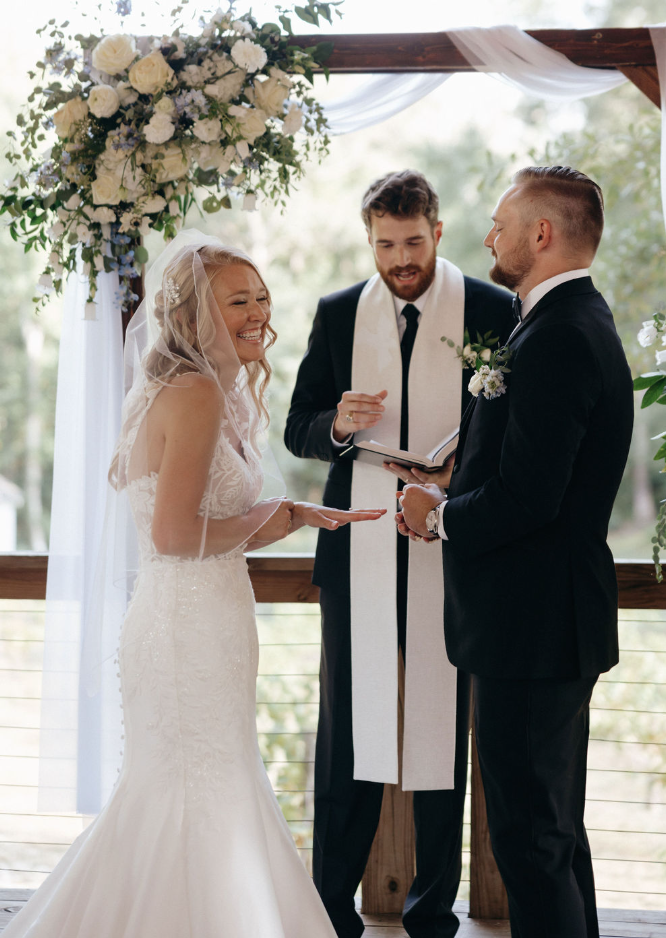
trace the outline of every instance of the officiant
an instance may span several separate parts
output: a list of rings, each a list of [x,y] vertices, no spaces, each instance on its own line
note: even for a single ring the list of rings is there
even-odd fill
[[[469,712],[468,677],[447,662],[442,630],[443,584],[440,546],[398,538],[390,513],[377,524],[319,534],[313,580],[320,588],[322,627],[319,721],[316,746],[313,869],[315,883],[340,938],[358,938],[364,926],[353,904],[379,821],[384,783],[399,783],[397,707],[399,653],[405,660],[405,714],[401,780],[403,789],[413,791],[417,874],[406,900],[402,922],[410,938],[453,938],[459,926],[452,908],[460,882],[463,812],[467,771]],[[442,336],[462,348],[465,330],[474,338],[492,333],[503,343],[513,328],[511,297],[504,290],[467,276],[436,252],[443,233],[437,193],[421,173],[405,169],[375,181],[363,196],[361,213],[378,272],[370,279],[320,299],[306,353],[300,366],[285,430],[285,445],[297,456],[331,462],[323,503],[340,508],[369,504],[395,505],[396,478],[384,468],[341,457],[351,442],[371,438],[389,446],[425,454],[457,426],[470,398],[466,388],[472,373]]]

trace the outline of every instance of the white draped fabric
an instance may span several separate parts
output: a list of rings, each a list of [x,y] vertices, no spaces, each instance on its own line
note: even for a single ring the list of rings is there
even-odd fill
[[[40,744],[40,807],[41,811],[95,813],[106,799],[116,778],[121,745],[120,698],[111,649],[108,653],[100,693],[90,697],[81,665],[83,623],[92,606],[102,600],[122,611],[125,590],[105,592],[97,580],[102,567],[98,562],[107,496],[107,473],[120,425],[123,371],[122,328],[116,297],[119,282],[116,274],[101,273],[98,280],[97,319],[84,319],[89,282],[80,273],[71,276],[64,295],[56,409],[52,513],[47,586],[47,602]]]
[[[93,600],[121,608],[125,592],[116,592],[110,597],[95,590],[93,574],[103,526],[107,470],[119,426],[122,397],[122,357],[120,316],[115,299],[116,275],[100,274],[96,321],[83,318],[87,288],[81,277],[73,277],[66,291],[58,381],[52,517],[48,582],[40,768],[40,808],[54,812],[98,810],[108,794],[120,760],[121,736],[119,698],[112,661],[108,661],[101,690],[93,697],[81,683],[82,623]],[[449,31],[449,35],[475,68],[514,85],[531,94],[553,100],[571,100],[607,91],[626,80],[615,71],[576,67],[566,57],[542,45],[514,26],[499,26],[488,29],[476,28]],[[387,119],[423,97],[446,80],[448,74],[385,75],[371,80],[354,94],[325,106],[333,134],[349,133]],[[663,100],[666,80],[666,41],[663,27],[653,27],[652,35],[657,53]],[[662,186],[666,178],[662,154]],[[106,660],[113,650],[102,649]]]
[[[661,171],[662,209],[666,220],[666,24],[660,24],[649,27],[653,45],[655,49],[661,96],[662,121],[661,156]]]

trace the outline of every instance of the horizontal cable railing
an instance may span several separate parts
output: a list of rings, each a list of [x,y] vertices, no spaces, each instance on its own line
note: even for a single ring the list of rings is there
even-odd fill
[[[648,564],[620,564],[621,665],[600,680],[592,700],[587,810],[587,823],[593,850],[600,905],[652,909],[665,907],[666,883],[666,725],[665,718],[666,649],[666,588],[656,587]],[[43,640],[45,564],[44,555],[0,555],[0,886],[17,888],[38,886],[88,820],[77,816],[37,813],[37,770],[41,658]],[[259,605],[260,663],[257,690],[257,720],[261,752],[279,801],[304,861],[310,866],[312,842],[314,748],[318,705],[319,614],[316,589],[310,585],[311,557],[249,557],[251,573]],[[465,830],[464,874],[460,897],[465,899],[469,893],[470,825],[468,794]]]

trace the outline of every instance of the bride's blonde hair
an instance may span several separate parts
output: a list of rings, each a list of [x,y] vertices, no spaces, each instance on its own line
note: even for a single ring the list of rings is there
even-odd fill
[[[201,355],[219,375],[216,363],[204,354],[216,337],[216,330],[209,308],[213,280],[223,275],[224,268],[243,264],[254,270],[265,288],[269,303],[269,317],[272,312],[271,295],[256,265],[248,255],[238,249],[209,245],[184,250],[175,263],[164,272],[163,287],[168,281],[168,288],[158,290],[154,300],[154,311],[166,352],[160,351],[160,342],[150,350],[145,362],[145,372],[150,380],[163,381],[170,376],[198,370],[188,354],[188,348]],[[269,362],[263,358],[244,365],[249,392],[263,421],[268,424],[269,416],[266,400],[266,391],[272,372]],[[193,260],[193,254],[198,254],[208,279],[209,302],[205,302],[197,292]],[[278,337],[268,319],[265,328],[268,340],[264,348],[270,348]]]

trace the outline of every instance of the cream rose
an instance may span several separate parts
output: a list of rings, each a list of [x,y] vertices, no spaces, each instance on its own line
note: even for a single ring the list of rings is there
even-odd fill
[[[227,103],[237,98],[243,89],[246,77],[246,72],[242,70],[236,70],[226,74],[215,81],[206,85],[204,89],[204,93],[222,103]]]
[[[117,175],[109,173],[104,173],[99,175],[92,183],[92,194],[94,204],[98,205],[103,204],[112,205],[117,204],[121,201],[120,186],[120,181]]]
[[[129,106],[138,100],[138,92],[126,81],[121,81],[116,87],[116,91],[119,95],[120,103],[124,106]]]
[[[167,94],[159,99],[159,101],[154,106],[155,113],[165,114],[172,117],[176,112],[176,108],[172,99]]]
[[[178,146],[171,146],[164,149],[164,156],[161,160],[157,161],[157,171],[156,175],[157,181],[161,183],[177,179],[185,175],[189,168],[189,162]]]
[[[282,130],[285,135],[293,135],[301,129],[303,122],[303,116],[300,107],[296,104],[292,104],[284,119]]]
[[[92,63],[95,68],[110,75],[115,75],[127,69],[136,57],[137,52],[134,37],[123,34],[118,34],[106,37],[99,42],[92,53]]]
[[[289,89],[277,77],[272,77],[262,81],[255,81],[254,88],[256,105],[270,115],[275,116],[282,113],[284,103],[289,93]]]
[[[89,110],[88,104],[79,97],[75,97],[68,101],[54,114],[53,119],[57,135],[61,138],[65,138],[69,136],[72,127],[76,124],[82,121],[87,117]]]
[[[264,133],[268,116],[262,109],[240,106],[233,106],[229,108],[228,114],[238,121],[242,137],[250,143],[253,143],[257,137]]]
[[[106,85],[97,85],[91,90],[88,100],[88,104],[91,112],[98,118],[106,118],[110,117],[117,111],[120,104],[120,99],[118,93],[113,87]]]
[[[469,381],[468,388],[469,393],[477,398],[484,386],[484,375],[480,372],[476,372]]]
[[[175,125],[166,113],[156,112],[151,118],[149,122],[144,129],[144,135],[147,141],[151,143],[158,144],[164,143],[173,136],[175,129]]]
[[[155,50],[148,55],[138,60],[131,68],[129,72],[129,79],[132,86],[141,94],[155,94],[167,84],[171,82],[174,72],[168,64],[159,50]]]
[[[212,169],[216,170],[220,173],[226,173],[232,164],[236,154],[234,146],[229,146],[225,148],[218,145],[206,144],[200,148],[198,155],[197,161],[201,169],[205,171]]]
[[[222,131],[220,121],[214,117],[210,119],[200,119],[195,122],[192,129],[194,135],[200,140],[205,143],[210,143],[220,139]]]

